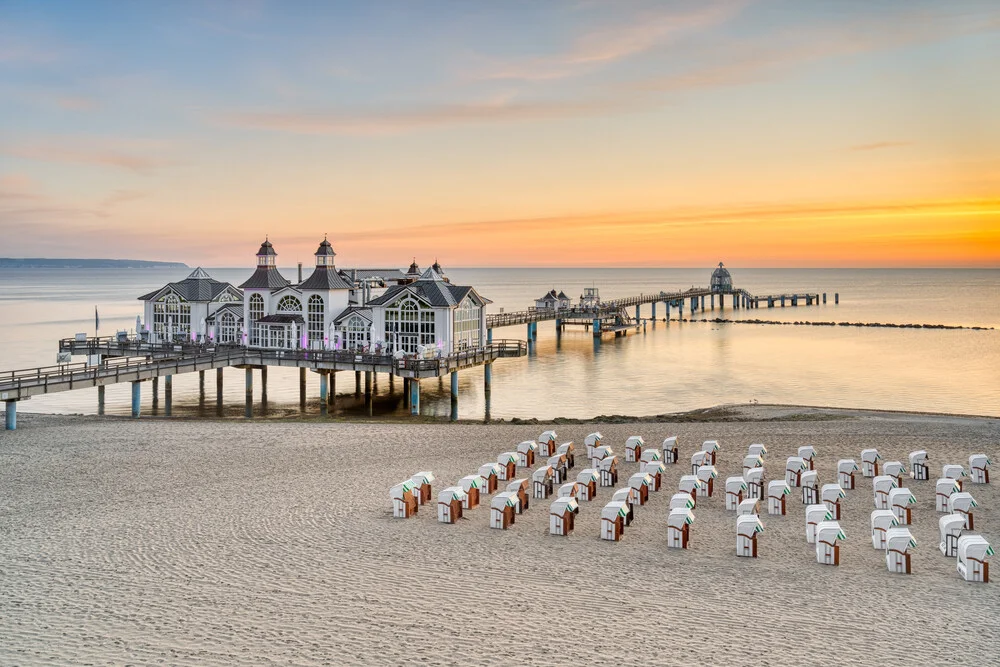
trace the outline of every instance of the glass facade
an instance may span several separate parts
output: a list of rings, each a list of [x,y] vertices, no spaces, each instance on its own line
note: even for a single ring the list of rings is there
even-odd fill
[[[310,296],[307,303],[308,309],[307,329],[308,337],[309,347],[315,349],[324,347],[324,316],[325,306],[322,296],[313,294],[315,295]]]

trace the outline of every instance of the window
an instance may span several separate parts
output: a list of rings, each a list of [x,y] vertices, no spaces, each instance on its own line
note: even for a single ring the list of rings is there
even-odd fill
[[[237,320],[235,315],[231,313],[224,313],[219,319],[219,343],[230,343],[239,342],[239,333],[237,329]]]
[[[387,308],[385,312],[385,339],[387,347],[387,351],[391,353],[397,350],[412,354],[417,352],[417,345],[432,346],[436,343],[435,314],[434,310],[423,306],[413,299],[407,298],[393,308]]]
[[[481,309],[471,298],[467,298],[454,312],[454,347],[456,351],[468,349],[477,349],[480,345],[480,315]]]
[[[278,304],[277,311],[280,313],[294,313],[298,314],[302,312],[302,306],[300,300],[294,296],[288,295],[281,298]]]
[[[222,303],[236,302],[240,300],[232,294],[228,292],[224,292],[218,297],[216,301]]]
[[[153,304],[154,334],[161,339],[169,338],[178,335],[189,335],[191,318],[190,311],[190,304],[181,301],[175,293],[169,293]]]
[[[345,339],[345,349],[361,349],[368,346],[370,325],[360,316],[354,315],[349,318],[344,328]]]
[[[249,320],[247,324],[248,331],[252,334],[250,344],[254,345],[258,345],[258,333],[255,325],[257,321],[263,318],[264,314],[264,302],[263,297],[259,294],[252,294],[249,300]]]
[[[323,348],[324,318],[324,302],[322,296],[313,294],[315,295],[310,296],[307,303],[308,307],[308,336],[309,346],[313,348]]]

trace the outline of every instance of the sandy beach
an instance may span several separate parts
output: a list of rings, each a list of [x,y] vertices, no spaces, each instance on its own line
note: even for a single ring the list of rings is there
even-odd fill
[[[613,491],[600,488],[596,501],[582,503],[572,537],[548,536],[548,501],[534,501],[509,532],[488,529],[488,500],[456,525],[439,525],[431,504],[410,520],[392,519],[388,488],[421,469],[435,472],[435,492],[549,427],[532,425],[196,421],[23,415],[17,431],[0,433],[0,664],[360,665],[365,664],[489,665],[812,664],[984,664],[1000,656],[1000,587],[960,581],[953,560],[940,554],[933,485],[943,463],[968,464],[968,454],[983,452],[1000,462],[1000,419],[753,406],[733,409],[724,421],[557,425],[559,440],[578,444],[577,472],[585,466],[583,436],[598,429],[623,459],[625,438],[638,434],[655,447],[668,435],[679,435],[681,456],[618,544],[598,539],[599,513]],[[795,489],[784,517],[764,515],[759,560],[735,557],[734,513],[724,511],[724,477],[739,474],[746,446],[754,441],[766,444],[768,478],[778,478],[799,445],[815,445],[821,484],[834,481],[836,461],[876,446],[885,460],[904,460],[911,450],[929,450],[932,481],[908,483],[915,496],[913,575],[891,575],[870,540],[871,480],[860,477],[844,503],[841,523],[847,535],[839,568],[819,565],[804,536],[803,505]],[[705,438],[721,441],[715,497],[699,501],[689,551],[666,549],[666,508],[693,451]],[[1000,547],[1000,484],[966,486],[977,499],[976,528]],[[639,466],[621,462],[620,487]]]

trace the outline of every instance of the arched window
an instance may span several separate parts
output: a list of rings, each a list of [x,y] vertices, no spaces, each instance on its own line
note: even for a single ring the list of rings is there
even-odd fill
[[[345,335],[345,349],[361,349],[368,346],[370,325],[360,316],[354,315],[348,319],[344,329]]]
[[[249,299],[249,320],[247,324],[250,335],[250,343],[254,345],[258,345],[258,334],[256,324],[264,315],[264,302],[263,297],[259,294],[252,294]]]
[[[235,302],[240,300],[229,292],[223,292],[216,300],[217,302],[224,303]]]
[[[454,350],[476,349],[480,344],[480,313],[481,309],[472,298],[467,298],[454,312]]]
[[[308,309],[308,335],[309,347],[316,348],[323,348],[324,320],[325,305],[322,296],[314,294],[310,296],[307,303]]]
[[[171,292],[153,304],[154,333],[160,340],[168,336],[168,324],[170,335],[190,335],[190,305],[179,298],[176,294]]]
[[[406,298],[394,307],[385,309],[385,340],[389,353],[399,350],[409,353],[416,353],[418,345],[433,345],[435,341],[435,310],[423,306],[413,298]]]
[[[234,314],[230,313],[224,313],[219,319],[219,343],[229,343],[238,342],[237,320]]]
[[[298,314],[302,312],[302,306],[299,299],[290,295],[286,295],[280,299],[277,309],[279,313],[294,313]]]

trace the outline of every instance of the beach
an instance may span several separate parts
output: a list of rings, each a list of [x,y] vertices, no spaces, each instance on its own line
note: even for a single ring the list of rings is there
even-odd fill
[[[511,424],[127,419],[24,414],[17,431],[0,433],[0,664],[357,665],[382,664],[468,665],[829,664],[981,664],[1000,654],[998,584],[970,584],[959,579],[953,559],[940,554],[934,484],[944,463],[968,464],[969,454],[983,453],[1000,462],[1000,419],[768,406],[744,406],[655,422],[603,424]],[[598,539],[599,513],[614,489],[600,488],[595,501],[583,502],[570,537],[549,536],[549,501],[535,500],[509,531],[489,530],[489,496],[454,526],[437,523],[435,493],[549,427],[577,447],[574,474],[586,466],[584,436],[599,430],[620,458],[619,489],[639,465],[623,462],[626,437],[640,434],[652,448],[673,434],[679,437],[680,456],[618,544]],[[820,483],[835,482],[836,461],[876,447],[885,461],[902,460],[913,450],[929,451],[931,480],[907,482],[917,500],[911,530],[917,542],[910,576],[890,574],[870,539],[871,481],[860,476],[843,503],[841,565],[821,566],[804,537],[804,511],[798,488],[788,497],[787,516],[768,516],[763,505],[758,560],[735,557],[735,514],[724,510],[724,479],[741,473],[743,457],[750,443],[765,443],[767,479],[781,479],[786,458],[802,445],[815,445]],[[715,495],[698,501],[689,550],[666,549],[666,507],[696,448],[707,438],[720,441]],[[392,519],[389,487],[423,469],[435,473],[434,498],[411,519]],[[1000,547],[1000,484],[965,484],[977,500],[975,528]]]

